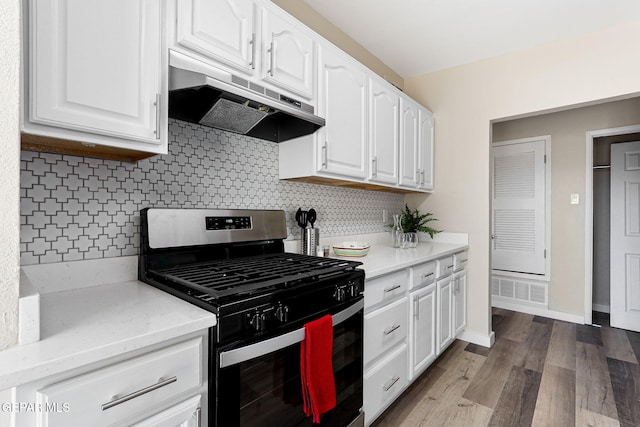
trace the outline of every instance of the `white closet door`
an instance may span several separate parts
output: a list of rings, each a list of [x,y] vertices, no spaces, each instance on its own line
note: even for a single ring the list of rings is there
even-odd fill
[[[545,258],[546,214],[545,154],[546,140],[539,140],[497,146],[493,148],[492,198],[492,269],[498,270],[545,275]]]
[[[610,258],[611,318],[611,326],[640,332],[640,142],[611,144],[611,198],[610,209],[611,233]]]

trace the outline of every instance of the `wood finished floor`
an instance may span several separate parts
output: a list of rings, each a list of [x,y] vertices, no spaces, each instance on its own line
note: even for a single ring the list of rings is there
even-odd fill
[[[561,427],[578,426],[607,427],[611,426],[640,427],[640,334],[609,327],[607,317],[594,317],[594,323],[601,324],[602,328],[574,324],[501,309],[493,309],[493,329],[496,335],[495,345],[490,349],[456,340],[447,351],[374,423],[372,427],[457,426],[511,426]]]

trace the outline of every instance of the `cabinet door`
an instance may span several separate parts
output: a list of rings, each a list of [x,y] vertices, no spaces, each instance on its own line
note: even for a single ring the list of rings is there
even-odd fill
[[[418,165],[419,125],[419,120],[418,105],[409,99],[402,97],[400,103],[401,109],[400,124],[401,128],[400,141],[400,185],[405,187],[416,188],[419,182]]]
[[[133,427],[201,427],[201,419],[200,394],[190,399],[175,405],[153,416],[131,426]]]
[[[177,8],[176,43],[182,46],[222,63],[249,74],[253,74],[256,67],[255,59],[259,52],[256,37],[256,6],[252,0],[187,0],[177,2]]]
[[[374,78],[369,79],[369,120],[370,160],[371,164],[369,176],[370,181],[391,184],[398,184],[398,155],[399,129],[399,97],[392,88]]]
[[[59,0],[37,0],[30,2],[29,111],[29,121],[34,123],[159,144],[164,133],[161,124],[162,88],[162,43],[162,3],[156,0],[89,0],[81,1]]]
[[[463,332],[466,326],[466,270],[463,270],[454,274],[454,285],[453,292],[454,296],[453,313],[455,335],[456,337]]]
[[[318,141],[317,148],[318,170],[325,173],[341,175],[347,177],[364,179],[367,175],[367,165],[365,160],[367,153],[367,129],[366,124],[367,116],[367,90],[366,85],[367,75],[363,67],[334,48],[322,46],[321,51],[321,64],[319,72],[320,79],[318,103],[319,109],[319,115],[325,117],[327,125],[321,128],[317,133]]]
[[[452,275],[445,278],[437,282],[438,323],[438,331],[437,335],[438,339],[437,353],[440,354],[453,340],[452,310],[453,296],[453,292]]]
[[[437,309],[436,287],[435,284],[425,288],[421,289],[411,294],[410,319],[411,334],[410,347],[411,351],[410,356],[411,378],[417,377],[423,370],[427,368],[436,357],[436,327],[437,321],[436,317]]]
[[[419,184],[419,188],[426,190],[433,190],[433,168],[434,160],[433,156],[434,144],[434,129],[433,114],[423,107],[419,107],[419,133],[418,156]]]
[[[313,88],[314,44],[313,39],[296,25],[291,19],[264,8],[262,14],[263,51],[262,56],[262,79],[308,99],[313,99]]]

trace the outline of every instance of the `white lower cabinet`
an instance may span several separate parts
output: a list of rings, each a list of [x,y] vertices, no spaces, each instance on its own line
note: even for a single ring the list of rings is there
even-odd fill
[[[437,340],[437,353],[441,354],[444,349],[453,342],[454,338],[453,332],[452,315],[453,291],[452,276],[449,276],[442,279],[437,282],[437,297],[438,317]]]
[[[191,398],[142,421],[133,425],[132,427],[202,427],[201,412],[201,395]]]
[[[390,354],[383,360],[365,372],[364,381],[364,399],[365,424],[370,425],[400,394],[405,389],[408,384],[407,371],[407,345],[403,344]]]
[[[202,335],[178,343],[86,372],[81,367],[79,375],[72,372],[18,387],[16,393],[16,401],[36,402],[44,410],[18,413],[14,426],[105,426],[110,425],[163,426],[199,426],[206,414],[202,409],[206,403],[207,383],[207,363],[206,336]]]
[[[466,327],[466,270],[461,270],[461,271],[454,273],[453,280],[454,284],[453,291],[454,296],[453,311],[454,332],[456,337],[464,331]]]
[[[423,373],[466,327],[466,276],[467,252],[462,252],[425,262],[369,280],[365,284],[364,346],[364,401],[365,425],[369,426],[419,375]]]
[[[420,289],[410,294],[410,356],[410,379],[414,379],[428,367],[435,359],[437,355],[436,350],[436,327],[437,323],[436,286],[437,285],[433,284],[425,288]]]

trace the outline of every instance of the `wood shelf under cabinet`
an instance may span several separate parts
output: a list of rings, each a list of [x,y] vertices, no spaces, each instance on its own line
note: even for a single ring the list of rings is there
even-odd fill
[[[96,144],[91,144],[57,138],[21,133],[21,150],[80,156],[112,160],[116,160],[133,163],[158,154],[153,153],[107,146]]]
[[[342,187],[359,189],[388,192],[404,194],[417,193],[422,193],[420,192],[407,189],[373,184],[349,181],[332,178],[313,176],[307,176],[309,177],[288,178],[284,178],[290,181],[303,182],[314,184],[335,186]]]

